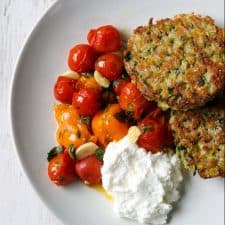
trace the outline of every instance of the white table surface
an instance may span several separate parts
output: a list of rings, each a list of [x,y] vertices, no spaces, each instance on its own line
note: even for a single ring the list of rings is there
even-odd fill
[[[47,9],[55,0],[0,0],[0,149],[0,225],[59,225],[61,224],[42,203],[36,194],[32,189],[27,179],[23,173],[19,165],[13,148],[9,130],[9,114],[8,110],[9,98],[9,86],[16,60],[27,36],[31,31],[34,26]]]
[[[40,17],[42,16],[49,6],[55,2],[55,0],[0,0],[0,149],[0,225],[62,225],[40,200],[36,194],[32,189],[27,179],[23,173],[16,158],[12,143],[10,136],[9,125],[9,114],[8,110],[9,98],[9,91],[10,81],[12,77],[15,63],[21,48],[24,44],[25,40]]]

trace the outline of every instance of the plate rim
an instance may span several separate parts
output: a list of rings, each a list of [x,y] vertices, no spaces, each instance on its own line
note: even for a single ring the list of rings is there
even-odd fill
[[[60,216],[55,213],[52,207],[47,201],[41,194],[37,187],[35,185],[27,171],[23,163],[22,157],[18,149],[19,149],[18,143],[15,131],[15,118],[13,112],[14,102],[15,92],[16,80],[19,74],[18,71],[22,60],[28,45],[30,41],[33,37],[35,32],[42,23],[48,14],[53,10],[60,4],[62,4],[63,0],[57,1],[59,0],[55,0],[49,5],[35,23],[24,39],[20,48],[20,50],[16,58],[15,63],[13,67],[12,78],[11,76],[9,87],[9,98],[8,96],[9,102],[8,106],[9,118],[9,134],[12,141],[13,150],[16,156],[16,161],[18,162],[18,166],[27,180],[31,188],[36,196],[39,200],[46,208],[60,223],[64,224],[64,222]]]
[[[19,73],[18,71],[22,62],[25,53],[29,43],[34,36],[35,31],[40,27],[43,22],[50,12],[56,8],[61,4],[64,4],[65,0],[54,0],[56,1],[52,2],[37,20],[32,27],[30,31],[28,29],[28,33],[24,39],[20,48],[20,50],[16,58],[15,63],[13,67],[12,77],[10,78],[9,91],[9,102],[8,106],[9,118],[10,119],[9,124],[9,134],[11,139],[12,137],[12,146],[16,156],[18,163],[19,167],[20,167],[22,172],[25,176],[27,180],[32,188],[31,188],[42,203],[49,211],[60,223],[64,224],[63,217],[56,213],[51,204],[48,203],[47,199],[45,199],[41,192],[35,185],[24,164],[23,163],[22,155],[19,150],[18,138],[15,136],[17,136],[15,130],[15,117],[13,111],[14,105],[16,81],[18,78]]]

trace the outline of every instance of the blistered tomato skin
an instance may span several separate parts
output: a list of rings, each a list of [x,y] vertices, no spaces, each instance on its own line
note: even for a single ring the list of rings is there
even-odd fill
[[[58,143],[66,148],[68,148],[72,143],[76,149],[77,148],[81,145],[87,142],[97,142],[96,137],[91,134],[87,124],[82,122],[81,123],[81,118],[77,111],[72,105],[66,104],[56,104],[58,105],[54,105],[54,111],[56,122],[57,122],[56,139]]]
[[[96,29],[93,29],[89,31],[87,38],[89,43],[97,52],[102,53],[110,52],[119,50],[121,46],[121,37],[120,33],[116,28],[111,25],[105,25],[107,26],[102,26]]]
[[[118,94],[118,97],[121,93],[122,88],[131,81],[128,81],[130,80],[120,78],[116,80],[113,82],[113,89],[117,96]]]
[[[131,115],[132,115],[133,118],[138,119],[140,118],[143,113],[149,106],[149,102],[145,99],[141,93],[137,88],[136,85],[130,82],[128,83],[122,87],[119,100],[119,104],[121,108]]]
[[[94,68],[95,62],[98,56],[98,55],[94,49],[89,45],[85,44],[81,44],[77,45],[73,48],[70,51],[68,59],[68,64],[71,70],[75,71],[76,72],[88,72],[94,70]]]
[[[160,110],[161,109],[156,109],[156,110],[147,115],[145,118],[138,123],[138,126],[142,133],[139,138],[137,142],[139,146],[144,148],[148,151],[150,151],[153,153],[163,151],[164,147],[171,147],[172,144],[173,146],[173,141],[171,132],[168,129],[168,123],[164,115]]]
[[[75,166],[76,173],[77,173],[81,180],[85,181],[92,185],[96,185],[101,183],[101,168],[103,164],[103,162],[98,160],[95,155],[93,155],[81,160],[76,161]]]
[[[86,116],[93,116],[99,109],[101,105],[101,99],[100,93],[92,89],[82,88],[84,89],[81,89],[77,92],[74,93],[72,103],[73,107],[76,109],[79,114],[79,115]]]
[[[48,173],[50,180],[54,182],[57,185],[67,185],[71,183],[76,179],[76,175],[74,167],[74,163],[72,159],[70,157],[67,151],[63,151],[65,152],[61,153],[55,157],[49,162],[48,169]]]
[[[111,81],[116,80],[121,74],[123,70],[123,62],[121,58],[117,55],[112,53],[108,53],[99,57],[95,64],[95,70],[96,70],[102,74],[103,76]]]
[[[100,111],[97,112],[94,116],[92,120],[92,130],[95,137],[97,138],[100,145],[105,147],[112,141],[118,141],[126,135],[127,135],[128,130],[129,126],[125,121],[119,121],[116,117],[117,114],[121,112],[121,107],[117,104],[109,104],[104,110]]]
[[[73,94],[76,90],[76,86],[77,80],[68,77],[60,76],[59,76],[54,86],[54,95],[56,99],[57,100],[63,103],[66,103],[71,104],[72,102],[72,98]]]

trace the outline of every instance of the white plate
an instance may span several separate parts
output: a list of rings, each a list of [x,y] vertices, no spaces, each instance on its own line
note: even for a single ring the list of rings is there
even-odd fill
[[[147,24],[149,17],[160,18],[170,17],[176,14],[196,12],[213,17],[219,25],[223,25],[224,17],[224,0],[190,0],[186,1],[178,0],[169,1],[161,0],[123,0],[103,1],[99,0],[93,1],[89,0],[61,0],[54,5],[42,19],[31,34],[21,54],[15,73],[12,87],[11,104],[12,129],[18,156],[24,170],[34,188],[45,203],[65,224],[90,225],[127,225],[133,222],[117,218],[112,212],[112,203],[107,200],[100,194],[77,183],[68,187],[61,188],[57,187],[48,180],[47,171],[46,153],[55,144],[54,133],[56,126],[54,120],[52,107],[54,100],[52,93],[53,85],[57,75],[67,69],[67,55],[69,50],[74,44],[86,41],[86,35],[89,29],[101,25],[112,24],[124,31],[130,31],[138,25]],[[202,180],[197,176],[187,180],[183,197],[177,208],[173,213],[169,224],[178,225],[224,225],[224,180],[220,179]]]

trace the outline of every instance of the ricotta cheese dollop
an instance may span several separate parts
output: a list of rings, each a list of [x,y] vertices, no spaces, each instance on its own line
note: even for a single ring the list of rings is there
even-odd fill
[[[141,223],[158,224],[165,224],[167,219],[168,214],[172,208],[171,204],[179,199],[179,195],[178,188],[183,178],[181,171],[179,160],[176,155],[172,155],[160,153],[154,154],[148,152],[129,141],[128,137],[125,137],[117,142],[112,142],[107,146],[104,158],[104,164],[102,168],[102,181],[104,189],[113,196],[114,202],[114,210],[119,216],[135,220]]]

